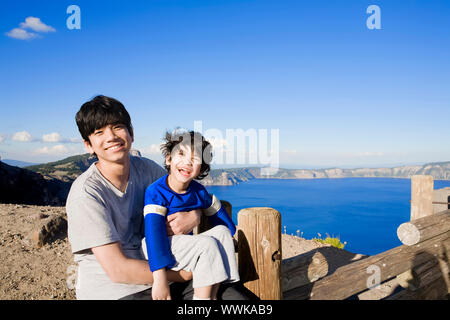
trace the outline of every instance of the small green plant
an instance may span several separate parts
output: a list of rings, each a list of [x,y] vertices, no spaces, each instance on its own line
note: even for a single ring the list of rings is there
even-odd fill
[[[325,239],[322,239],[322,237],[320,233],[318,233],[319,238],[315,238],[311,239],[321,243],[328,244],[339,249],[343,249],[347,243],[347,242],[342,243],[339,238],[340,237],[330,237],[327,233]]]

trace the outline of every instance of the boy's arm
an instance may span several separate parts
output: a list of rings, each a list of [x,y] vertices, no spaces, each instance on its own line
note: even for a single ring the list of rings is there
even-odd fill
[[[152,287],[152,299],[155,300],[171,300],[170,291],[168,283],[167,273],[165,268],[160,269],[153,272],[154,280]]]
[[[154,278],[152,273],[149,269],[147,260],[130,259],[126,257],[119,242],[112,243],[96,247],[91,249],[99,263],[113,282],[131,284],[149,284],[154,282]],[[192,273],[182,270],[178,272],[171,270],[167,270],[167,281],[182,282],[192,279]]]
[[[172,254],[166,228],[166,217],[168,213],[168,204],[166,199],[158,184],[154,183],[146,189],[145,193],[144,210],[143,208],[145,231],[145,239],[147,250],[147,254],[150,270],[155,271],[165,267],[169,268],[175,265],[176,261]]]
[[[172,254],[166,229],[166,220],[167,208],[161,205],[153,204],[148,201],[146,195],[146,203],[144,209],[145,237],[145,241],[146,243],[148,260],[151,272],[167,267],[169,268],[175,264],[176,262]]]
[[[236,227],[230,216],[228,214],[218,198],[214,194],[212,195],[207,194],[211,197],[209,203],[211,203],[209,207],[203,211],[208,218],[212,225],[216,226],[221,224],[227,226],[232,236],[236,233]]]

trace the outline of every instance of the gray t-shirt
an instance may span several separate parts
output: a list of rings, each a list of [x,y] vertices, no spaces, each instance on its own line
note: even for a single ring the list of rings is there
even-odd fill
[[[147,289],[150,285],[121,284],[112,282],[92,253],[91,248],[114,242],[120,242],[125,255],[129,258],[145,260],[141,245],[144,234],[143,212],[145,191],[148,186],[166,173],[164,169],[151,160],[145,158],[130,156],[130,173],[127,187],[124,193],[112,185],[100,172],[94,163],[73,182],[66,203],[66,209],[68,217],[68,238],[74,254],[74,259],[78,264],[78,276],[76,288],[77,299],[117,299]]]

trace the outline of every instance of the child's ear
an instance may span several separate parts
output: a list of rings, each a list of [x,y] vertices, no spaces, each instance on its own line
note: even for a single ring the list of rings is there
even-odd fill
[[[166,156],[165,160],[165,164],[168,166],[170,166],[171,160],[170,154]]]
[[[84,145],[86,149],[91,155],[95,153],[91,145],[89,140],[83,140]]]

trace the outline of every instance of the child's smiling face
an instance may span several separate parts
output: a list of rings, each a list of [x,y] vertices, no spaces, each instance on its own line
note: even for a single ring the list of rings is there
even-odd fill
[[[193,152],[189,144],[180,143],[172,149],[171,155],[166,158],[166,164],[170,166],[170,172],[169,176],[171,177],[170,181],[177,182],[186,186],[195,178],[200,174],[202,160],[201,153],[201,147],[199,151],[197,149]]]

